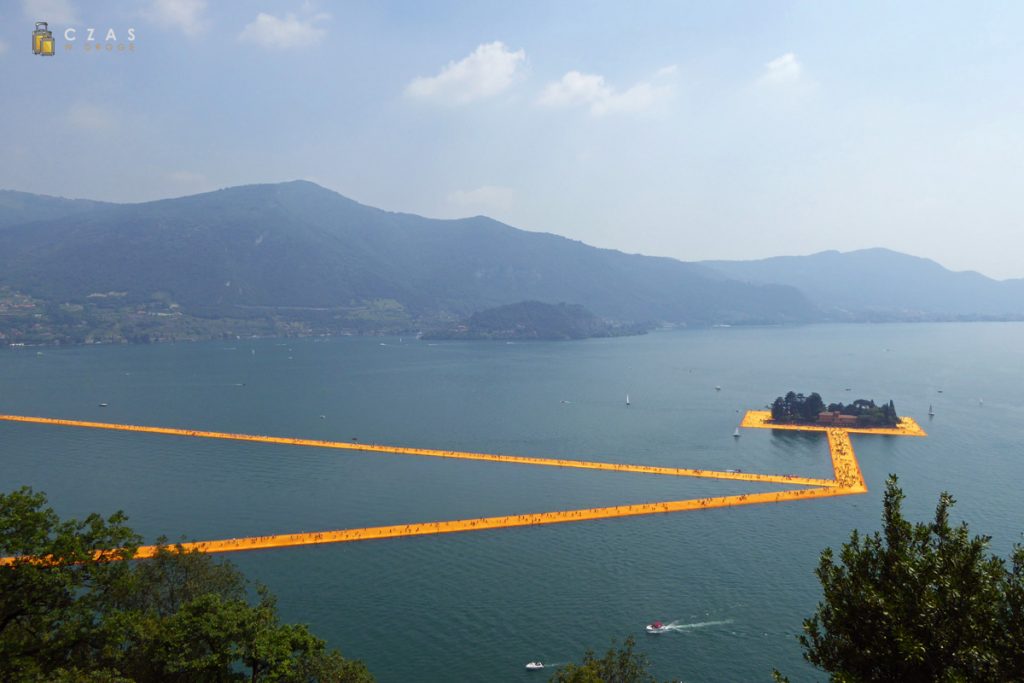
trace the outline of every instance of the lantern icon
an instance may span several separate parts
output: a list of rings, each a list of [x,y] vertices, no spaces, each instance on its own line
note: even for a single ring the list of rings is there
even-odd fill
[[[45,56],[53,56],[55,53],[55,43],[52,33],[48,28],[48,22],[35,22],[35,28],[32,39],[33,51],[34,54]]]

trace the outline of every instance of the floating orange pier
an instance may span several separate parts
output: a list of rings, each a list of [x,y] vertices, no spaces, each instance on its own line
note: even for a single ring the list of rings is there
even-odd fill
[[[468,519],[249,537],[183,543],[185,549],[214,553],[390,538],[560,523],[810,499],[863,493],[867,490],[849,438],[849,433],[903,436],[925,436],[925,432],[911,418],[903,418],[898,426],[890,429],[842,428],[772,424],[768,411],[748,411],[740,426],[747,428],[777,429],[826,432],[834,471],[833,479],[654,466],[493,454],[244,434],[0,414],[0,420],[6,421],[182,436],[292,445],[355,451],[487,461],[500,463],[571,468],[669,476],[706,478],[779,484],[803,487],[780,491],[617,506]],[[157,546],[141,546],[135,554],[136,559],[152,557],[157,551]],[[0,566],[11,564],[20,558],[0,558]]]

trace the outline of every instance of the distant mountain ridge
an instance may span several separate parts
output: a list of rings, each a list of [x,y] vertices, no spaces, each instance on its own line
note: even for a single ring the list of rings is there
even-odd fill
[[[751,283],[769,283],[796,287],[830,319],[889,320],[998,318],[1017,319],[1024,317],[1024,279],[997,281],[975,272],[953,272],[933,261],[880,248],[847,252],[827,251],[807,256],[783,256],[751,261],[704,261],[699,263],[720,272],[723,276]]]
[[[1024,279],[998,282],[975,273],[953,273],[930,261],[882,249],[747,261],[686,262],[598,248],[552,234],[523,231],[482,216],[452,220],[433,219],[368,207],[308,181],[242,186],[189,196],[134,204],[115,204],[0,190],[0,340],[58,341],[201,338],[214,335],[402,332],[435,329],[484,310],[525,301],[581,305],[603,320],[631,323],[658,322],[689,325],[764,324],[842,320],[1024,319]]]
[[[173,302],[176,311],[211,317],[250,316],[267,312],[302,317],[301,310],[359,309],[364,317],[384,305],[413,327],[423,320],[455,320],[486,308],[527,300],[581,304],[603,318],[625,321],[660,321],[689,324],[799,322],[817,319],[817,309],[793,287],[739,283],[701,265],[600,249],[551,234],[522,231],[484,217],[442,221],[368,207],[307,181],[244,186],[179,198],[134,204],[67,204],[68,200],[19,194],[19,206],[0,210],[0,285],[46,301],[97,305],[96,294],[117,293],[119,304],[132,305],[155,301]],[[342,328],[346,311],[339,311],[335,322]]]

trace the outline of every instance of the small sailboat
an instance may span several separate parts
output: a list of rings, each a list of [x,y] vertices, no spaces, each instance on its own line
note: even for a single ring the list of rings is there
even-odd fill
[[[929,417],[934,417],[935,413],[933,409],[933,407],[930,403],[928,414]]]
[[[626,395],[625,402],[626,406],[629,406],[630,404],[630,400],[628,392]]]
[[[736,427],[734,430],[733,437],[738,439],[741,435],[739,428],[740,427]]]
[[[528,670],[539,670],[544,668],[543,663],[538,661],[531,661],[524,666]]]

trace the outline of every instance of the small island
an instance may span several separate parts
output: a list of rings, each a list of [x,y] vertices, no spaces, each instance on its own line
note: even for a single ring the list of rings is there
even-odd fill
[[[649,325],[618,323],[605,320],[578,304],[549,304],[536,301],[525,301],[489,309],[475,313],[465,320],[448,328],[424,332],[422,338],[426,339],[499,340],[571,340],[598,337],[611,337],[644,334],[650,329]]]
[[[873,400],[859,399],[847,405],[840,403],[825,404],[821,396],[816,391],[807,396],[791,391],[784,396],[777,397],[771,407],[772,422],[779,423],[849,427],[882,427],[889,428],[899,426],[900,420],[892,400],[879,406]]]

